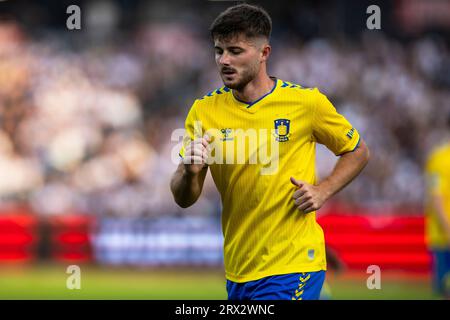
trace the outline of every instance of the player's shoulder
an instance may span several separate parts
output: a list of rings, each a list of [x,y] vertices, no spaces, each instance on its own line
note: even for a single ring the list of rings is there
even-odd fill
[[[432,149],[428,156],[427,161],[428,166],[435,165],[435,164],[444,163],[447,165],[450,161],[450,142],[445,142],[439,144]]]
[[[225,96],[231,92],[231,89],[225,86],[224,86],[213,89],[204,95],[200,97],[199,97],[195,100],[195,104],[201,106],[210,104],[225,97]]]
[[[283,99],[293,100],[299,103],[300,106],[308,108],[310,110],[315,110],[319,106],[325,105],[328,101],[326,95],[322,93],[318,87],[310,87],[299,84],[293,83],[289,81],[280,80],[281,84],[279,85],[280,89],[280,97]]]
[[[448,141],[444,141],[446,142],[442,142],[433,147],[433,148],[430,153],[430,158],[438,157],[443,156],[450,154],[450,142]]]
[[[280,79],[279,78],[280,83],[279,87],[280,87],[282,93],[285,93],[289,95],[296,95],[300,97],[316,98],[323,94],[320,92],[319,88],[315,87],[310,87],[284,80]]]

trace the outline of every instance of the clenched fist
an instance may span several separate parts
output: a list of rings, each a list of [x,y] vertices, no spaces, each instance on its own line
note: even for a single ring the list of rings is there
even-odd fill
[[[192,141],[187,147],[185,151],[185,155],[183,159],[183,162],[185,166],[186,172],[194,175],[199,173],[203,168],[207,166],[208,152],[207,148],[212,139],[208,135],[204,135],[203,138],[198,138]]]
[[[296,179],[292,177],[290,179],[291,183],[299,188],[294,192],[293,197],[295,204],[300,211],[307,213],[320,209],[327,199],[326,195],[319,186],[312,185],[302,181]]]

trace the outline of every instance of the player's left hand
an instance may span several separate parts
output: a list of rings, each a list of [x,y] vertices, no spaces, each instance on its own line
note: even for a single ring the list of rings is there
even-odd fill
[[[291,177],[290,182],[299,188],[294,192],[292,199],[293,198],[298,209],[304,213],[308,213],[320,209],[327,199],[325,192],[318,186],[312,185],[300,180]]]

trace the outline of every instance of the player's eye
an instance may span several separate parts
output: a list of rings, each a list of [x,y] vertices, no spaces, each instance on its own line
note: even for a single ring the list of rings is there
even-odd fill
[[[235,50],[230,50],[231,53],[235,55],[237,55],[243,52],[243,50],[239,49],[233,49]]]

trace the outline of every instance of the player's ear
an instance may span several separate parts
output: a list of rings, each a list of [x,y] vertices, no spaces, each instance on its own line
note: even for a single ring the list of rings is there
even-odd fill
[[[271,50],[271,46],[269,44],[265,43],[262,47],[261,56],[261,62],[266,62],[268,59],[270,55]]]

